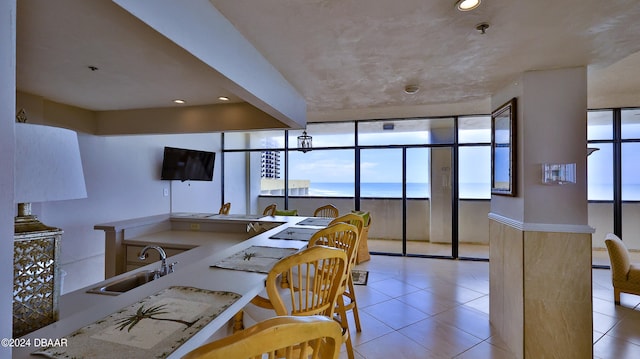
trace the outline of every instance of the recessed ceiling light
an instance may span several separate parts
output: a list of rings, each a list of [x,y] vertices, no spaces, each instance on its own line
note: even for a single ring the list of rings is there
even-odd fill
[[[186,101],[181,99],[174,99],[173,102],[177,104],[182,104],[186,103]]]
[[[460,11],[470,11],[475,9],[480,5],[481,1],[482,0],[458,0],[456,3],[456,8]]]
[[[225,96],[220,96],[219,95],[218,100],[223,101],[228,101],[230,100],[229,97]]]

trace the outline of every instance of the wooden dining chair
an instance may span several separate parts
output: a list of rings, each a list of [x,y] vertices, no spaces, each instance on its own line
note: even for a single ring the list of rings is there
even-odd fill
[[[368,235],[372,220],[371,216],[369,212],[351,212],[351,213],[341,216],[331,221],[330,224],[341,222],[345,222],[353,224],[359,228],[360,232],[359,243],[356,260],[356,264],[359,264],[370,259],[370,255],[368,247]]]
[[[201,346],[186,354],[182,359],[226,359],[230,358],[239,359],[261,358],[312,359],[335,359],[339,358],[342,341],[342,328],[336,321],[324,316],[280,316],[265,320],[245,330],[236,333],[232,335]]]
[[[330,222],[329,222],[328,226],[339,223],[346,223],[351,224],[357,227],[359,233],[359,235],[363,228],[364,228],[365,222],[363,217],[354,213],[349,213],[335,218]]]
[[[339,216],[339,211],[335,206],[331,204],[328,204],[323,206],[319,207],[315,210],[313,215],[314,217],[318,217],[335,218]]]
[[[340,293],[336,302],[336,312],[340,318],[340,322],[344,333],[347,333],[344,338],[346,345],[348,357],[353,358],[353,351],[352,342],[349,334],[349,328],[347,314],[347,310],[352,310],[356,321],[356,328],[359,333],[361,331],[352,281],[351,270],[355,264],[356,254],[358,246],[359,236],[357,227],[347,223],[341,222],[329,226],[320,230],[313,234],[309,241],[309,246],[326,246],[336,248],[344,251],[347,256],[347,265],[344,280],[341,284]],[[345,304],[345,297],[350,301]]]
[[[268,216],[274,216],[275,214],[276,209],[276,205],[277,204],[273,203],[264,208],[263,215]]]
[[[348,264],[346,252],[341,249],[318,245],[313,246],[286,257],[277,262],[268,274],[265,282],[266,292],[266,297],[259,295],[252,299],[251,303],[235,316],[234,331],[238,331],[252,322],[259,322],[274,315],[281,316],[289,315],[296,316],[322,315],[333,318],[337,306],[337,302],[344,284]],[[281,282],[282,276],[287,278],[286,284]]]
[[[222,205],[219,210],[219,214],[228,215],[230,210],[231,204],[232,203],[228,202]]]
[[[348,281],[346,289],[343,294],[343,301],[346,297],[347,301],[344,305],[346,311],[351,310],[353,314],[357,332],[361,332],[361,327],[355,292],[351,270],[356,265],[361,242],[362,240],[362,232],[364,228],[364,220],[362,216],[352,213],[350,213],[336,218],[330,222],[327,228],[329,228],[340,223],[347,223],[356,227],[358,231],[358,241],[354,248],[349,248],[349,254],[348,252],[349,262],[351,267],[348,273]],[[309,243],[313,243],[315,237],[321,236],[322,232],[318,231],[312,237]]]

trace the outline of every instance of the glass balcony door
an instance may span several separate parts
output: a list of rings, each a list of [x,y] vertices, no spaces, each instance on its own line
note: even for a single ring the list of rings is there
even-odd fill
[[[429,148],[425,147],[399,147],[380,149],[361,149],[360,154],[360,209],[371,213],[373,224],[369,233],[369,248],[371,252],[402,255],[423,255],[452,257],[452,249],[452,149],[448,147]]]

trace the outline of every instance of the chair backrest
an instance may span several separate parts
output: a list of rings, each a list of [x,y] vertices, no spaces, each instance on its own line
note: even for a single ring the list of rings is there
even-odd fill
[[[275,264],[269,273],[266,280],[266,289],[268,297],[277,315],[293,315],[297,316],[318,315],[333,316],[338,296],[342,294],[341,290],[346,277],[347,259],[346,253],[342,250],[325,246],[313,246],[284,258]],[[288,281],[284,289],[278,282],[284,275]]]
[[[274,216],[275,214],[276,208],[276,204],[274,203],[269,205],[264,209],[263,214],[263,215]]]
[[[219,214],[223,214],[225,215],[229,214],[230,209],[231,205],[230,201],[222,205],[219,210]]]
[[[342,341],[342,329],[337,322],[327,317],[321,316],[296,317],[292,316],[280,316],[265,320],[251,327],[232,335],[204,345],[186,354],[182,359],[226,359],[230,358],[239,359],[259,358],[266,357],[270,358],[274,357],[292,359],[310,358],[315,359],[335,359],[339,358]]]
[[[319,207],[315,210],[313,215],[314,217],[318,217],[335,218],[339,216],[339,211],[335,206],[331,204],[328,204],[323,206]]]
[[[359,231],[357,227],[347,223],[341,222],[329,226],[320,230],[313,234],[309,241],[309,246],[319,245],[337,248],[343,250],[347,256],[347,266],[345,269],[345,278],[343,284],[343,289],[346,288],[348,277],[356,261],[359,237]]]
[[[361,234],[362,230],[365,225],[364,218],[361,216],[353,213],[350,213],[343,215],[332,220],[329,224],[329,226],[339,223],[347,223],[356,226],[358,230],[358,234]]]
[[[612,233],[608,233],[605,237],[605,242],[608,252],[611,264],[612,278],[616,281],[626,281],[631,265],[628,251],[623,241],[619,237]]]

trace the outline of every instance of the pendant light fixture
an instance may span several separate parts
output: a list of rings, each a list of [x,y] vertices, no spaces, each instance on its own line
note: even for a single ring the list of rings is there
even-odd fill
[[[312,136],[307,135],[306,129],[302,135],[298,136],[297,138],[298,146],[298,150],[303,152],[304,153],[311,151],[312,147]]]

